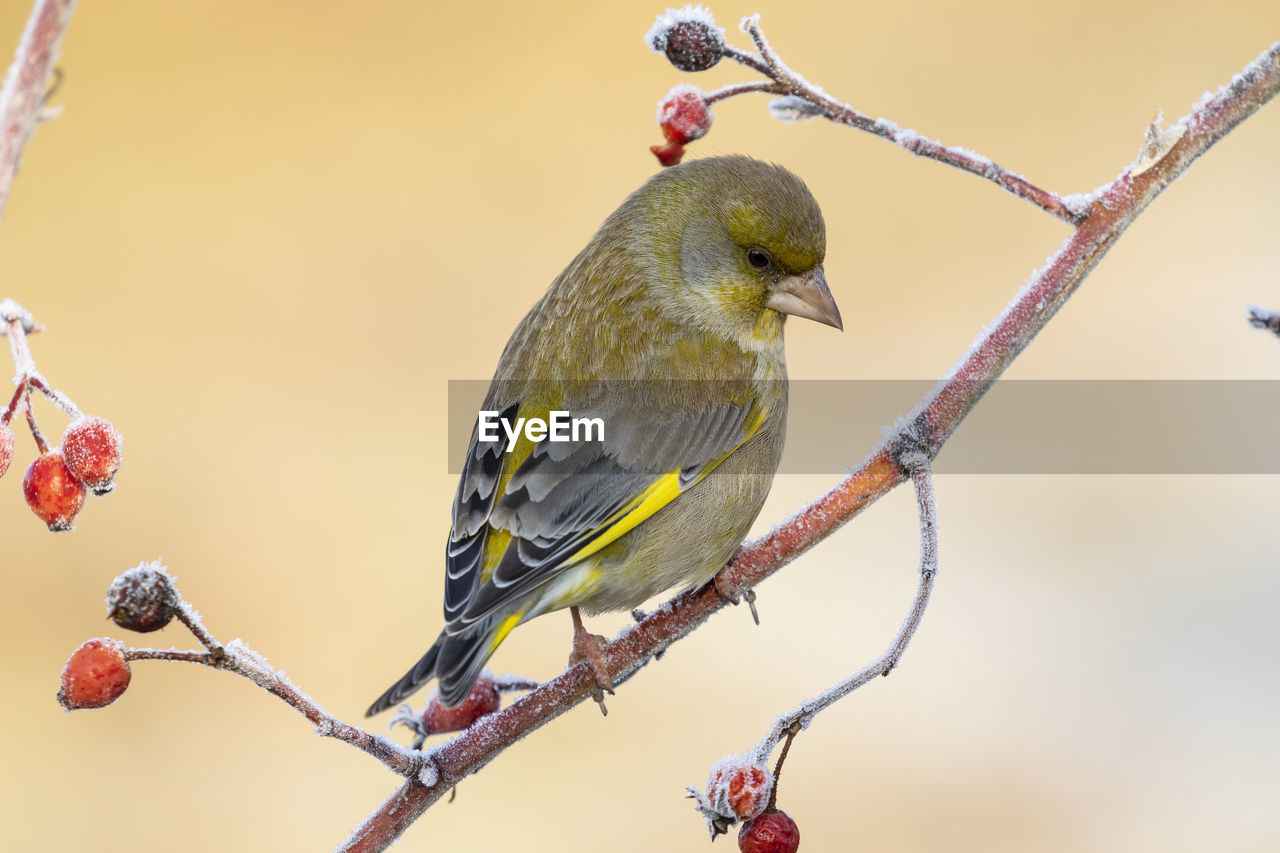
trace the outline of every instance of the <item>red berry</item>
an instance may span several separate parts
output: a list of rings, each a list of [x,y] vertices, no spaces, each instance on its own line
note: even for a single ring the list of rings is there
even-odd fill
[[[712,123],[713,115],[705,100],[705,94],[696,87],[685,85],[676,85],[658,104],[657,120],[669,142],[682,145],[702,137],[709,129]]]
[[[67,465],[75,477],[83,482],[97,496],[108,494],[114,487],[113,479],[121,463],[122,447],[122,437],[111,422],[101,417],[80,417],[69,425],[62,438],[62,449]]]
[[[713,766],[707,786],[707,798],[717,812],[727,818],[745,820],[760,814],[766,808],[773,786],[773,775],[766,766],[758,763],[747,756],[737,755],[726,757]]]
[[[67,710],[98,708],[111,704],[123,693],[130,683],[131,673],[129,665],[124,655],[124,645],[117,640],[109,638],[97,638],[85,642],[73,653],[64,666],[61,677],[61,688],[57,695],[58,701]]]
[[[140,632],[151,632],[164,627],[172,619],[178,596],[169,577],[160,563],[144,563],[123,573],[114,580],[109,589],[106,598],[108,615],[119,627]]]
[[[737,768],[729,777],[728,790],[728,804],[738,818],[744,820],[755,816],[762,812],[767,804],[772,787],[772,776],[767,769],[759,765],[748,765]]]
[[[8,470],[12,460],[14,448],[14,434],[11,429],[7,424],[0,424],[0,477]]]
[[[85,485],[74,476],[65,463],[60,449],[56,448],[43,454],[33,461],[27,471],[23,483],[23,491],[28,504],[36,515],[47,524],[50,530],[55,532],[73,529],[72,521],[83,505],[86,492]]]
[[[438,693],[433,695],[422,715],[423,730],[427,734],[433,734],[465,730],[482,717],[496,711],[500,705],[500,693],[486,670],[477,680],[466,697],[456,707],[448,708],[440,701]]]
[[[800,836],[797,824],[783,811],[770,811],[759,815],[743,825],[739,833],[738,843],[741,853],[795,853],[799,846]]]

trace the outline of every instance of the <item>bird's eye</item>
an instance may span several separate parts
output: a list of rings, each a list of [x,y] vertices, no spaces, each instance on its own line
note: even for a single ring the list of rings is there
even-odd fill
[[[747,258],[750,264],[757,269],[763,269],[769,266],[770,262],[770,257],[764,250],[754,247],[747,250]]]

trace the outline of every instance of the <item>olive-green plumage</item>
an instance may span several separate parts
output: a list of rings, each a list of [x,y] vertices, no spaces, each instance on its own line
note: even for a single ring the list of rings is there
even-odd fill
[[[786,313],[841,327],[840,316],[824,280],[825,230],[820,210],[804,184],[786,169],[739,156],[697,160],[659,172],[620,206],[520,323],[505,347],[483,408],[510,420],[547,417],[552,410],[601,419],[604,439],[535,443],[522,435],[510,445],[502,429],[497,442],[472,437],[456,496],[446,557],[445,628],[421,660],[370,707],[369,714],[384,710],[435,677],[446,705],[464,699],[487,659],[515,625],[546,612],[576,606],[589,613],[632,608],[665,589],[704,583],[734,554],[766,498],[784,446],[787,399],[783,330]]]

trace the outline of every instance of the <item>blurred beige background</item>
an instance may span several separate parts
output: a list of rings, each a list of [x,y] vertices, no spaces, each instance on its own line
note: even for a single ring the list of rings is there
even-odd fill
[[[32,342],[40,369],[88,411],[112,418],[127,438],[118,492],[86,507],[73,534],[49,535],[23,504],[19,480],[34,451],[20,430],[18,460],[0,485],[5,620],[0,620],[0,806],[6,850],[330,850],[398,784],[369,757],[314,735],[298,715],[242,680],[189,666],[137,663],[130,691],[109,710],[64,715],[53,702],[61,663],[84,638],[122,633],[103,620],[102,593],[119,570],[161,555],[220,639],[244,638],[335,712],[352,721],[440,628],[441,547],[454,485],[443,453],[447,380],[487,377],[512,326],[620,199],[653,171],[654,103],[677,81],[711,87],[747,76],[724,66],[693,79],[676,71],[640,41],[663,1],[598,4],[257,2],[85,2],[64,45],[63,117],[36,131],[0,230],[0,296],[16,297],[49,327]],[[940,479],[942,574],[933,606],[901,669],[822,716],[792,749],[779,801],[800,823],[806,850],[961,851],[1280,849],[1280,770],[1275,477],[970,477]],[[741,609],[727,611],[619,691],[605,720],[588,704],[516,746],[412,828],[397,850],[707,850],[705,830],[682,793],[719,757],[751,746],[775,715],[879,653],[899,623],[912,589],[917,546],[910,496],[900,490],[760,590],[761,628]],[[1158,108],[1173,120],[1280,36],[1275,0],[1063,4],[767,2],[713,7],[738,45],[737,18],[759,10],[772,41],[798,70],[865,112],[978,151],[1052,189],[1087,192],[1129,163]],[[720,105],[714,129],[692,156],[739,151],[787,164],[809,181],[829,220],[828,276],[846,317],[845,334],[794,323],[789,348],[793,378],[933,378],[944,372],[1069,229],[988,184],[830,124],[783,125],[768,118],[763,97]],[[1279,306],[1280,105],[1273,104],[1212,151],[1140,220],[1011,373],[1020,378],[1280,378],[1280,341],[1244,325],[1246,303]],[[557,614],[521,629],[494,659],[496,669],[548,677],[563,666],[570,620]],[[774,524],[831,480],[791,476],[778,481],[759,526]],[[29,10],[25,0],[0,3],[0,43],[7,60]],[[877,436],[848,437],[852,465]],[[64,421],[43,405],[45,429],[59,435]],[[173,627],[153,642],[190,645]]]

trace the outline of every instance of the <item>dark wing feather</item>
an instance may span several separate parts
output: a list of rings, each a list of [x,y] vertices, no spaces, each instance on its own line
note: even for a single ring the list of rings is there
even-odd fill
[[[481,580],[486,540],[491,529],[488,521],[494,505],[509,441],[478,442],[478,425],[473,430],[470,445],[453,506],[451,531],[446,547],[446,578],[444,604],[445,623],[450,623],[464,613],[473,599]],[[519,404],[512,404],[501,411],[501,418],[514,418]]]
[[[656,429],[654,411],[647,407],[639,415],[597,406],[590,416],[600,416],[606,425],[604,441],[540,442],[500,487],[501,495],[489,495],[487,526],[492,531],[505,531],[511,537],[503,553],[488,555],[493,568],[468,566],[466,578],[477,585],[464,588],[459,577],[457,591],[466,593],[467,602],[447,597],[448,634],[457,634],[500,611],[549,580],[577,554],[625,520],[639,497],[662,477],[677,471],[680,492],[692,486],[714,465],[749,439],[764,417],[754,403],[706,400],[680,413],[673,404]],[[450,542],[450,554],[459,547],[456,531]],[[467,549],[467,559],[480,559]],[[473,449],[468,463],[478,459]],[[466,494],[460,486],[459,500]]]

